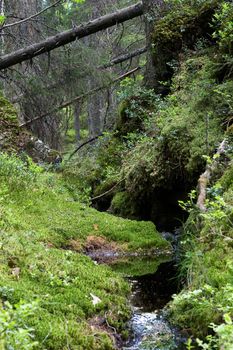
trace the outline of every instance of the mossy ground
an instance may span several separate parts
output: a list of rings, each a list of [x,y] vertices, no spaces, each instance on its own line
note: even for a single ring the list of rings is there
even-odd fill
[[[36,349],[75,349],[79,350],[112,349],[114,342],[107,333],[112,333],[112,329],[106,325],[114,326],[119,333],[123,331],[123,326],[130,314],[130,310],[127,300],[129,289],[127,283],[107,266],[98,266],[82,253],[89,236],[105,237],[105,241],[114,242],[116,246],[122,247],[126,250],[135,251],[157,247],[165,250],[169,246],[160,236],[151,222],[138,222],[115,217],[106,213],[101,213],[72,199],[60,175],[44,173],[31,162],[27,165],[13,156],[0,155],[1,161],[1,178],[0,191],[1,195],[0,212],[1,242],[0,257],[1,261],[0,294],[3,302],[8,300],[13,306],[23,299],[28,304],[38,299],[38,307],[32,316],[27,318],[27,325],[34,328],[35,339],[39,342]],[[89,321],[96,315],[106,320],[104,329],[94,327]],[[100,298],[101,302],[96,305],[92,304],[92,297],[90,293]],[[81,252],[67,249],[75,241]]]

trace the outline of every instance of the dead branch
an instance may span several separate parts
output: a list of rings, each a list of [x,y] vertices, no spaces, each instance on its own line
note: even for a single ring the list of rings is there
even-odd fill
[[[90,199],[92,201],[94,201],[101,198],[110,193],[120,184],[124,181],[125,181],[125,177],[124,179],[122,179],[111,188],[107,191],[103,193],[102,194],[97,196]]]
[[[86,145],[90,143],[91,143],[96,140],[100,137],[103,136],[103,133],[100,134],[84,142],[75,149],[70,155],[68,159],[68,161],[82,148]]]
[[[65,0],[57,0],[57,1],[49,6],[38,12],[28,17],[16,22],[4,25],[0,28],[0,30],[2,30],[18,25],[22,24],[35,18],[36,17],[37,17],[45,12],[50,9],[57,6],[60,3],[64,1]]]
[[[225,138],[221,143],[215,155],[211,164],[207,164],[205,172],[201,175],[198,181],[198,193],[197,206],[202,212],[206,212],[206,208],[205,204],[207,195],[207,187],[209,183],[210,179],[212,175],[216,169],[219,162],[219,157],[223,154],[225,153],[225,149],[227,142]]]
[[[97,92],[107,88],[113,84],[117,83],[118,81],[122,80],[132,74],[141,69],[141,67],[137,67],[132,70],[124,74],[113,80],[109,83],[108,84],[91,90],[68,101],[64,102],[58,106],[42,115],[39,116],[25,122],[20,125],[20,127],[23,127],[28,125],[31,124],[31,123],[44,118],[55,112],[59,111],[59,110],[69,106],[70,105],[81,100],[82,99],[94,94],[97,93]]]

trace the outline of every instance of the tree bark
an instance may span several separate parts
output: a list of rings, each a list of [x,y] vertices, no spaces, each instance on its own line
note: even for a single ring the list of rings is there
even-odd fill
[[[163,0],[142,0],[143,4],[143,10],[144,14],[147,14],[144,16],[145,24],[145,29],[147,42],[146,43],[148,49],[147,52],[147,62],[145,74],[145,84],[148,88],[153,89],[155,88],[157,82],[156,67],[154,63],[153,56],[153,50],[152,35],[154,28],[155,22],[158,20],[165,8],[165,1]]]
[[[110,14],[101,17],[91,21],[85,24],[80,25],[71,29],[60,33],[54,36],[50,37],[43,41],[34,44],[6,55],[0,59],[0,70],[8,68],[16,64],[40,55],[44,53],[49,52],[57,48],[84,37],[120,23],[122,23],[128,20],[139,16],[143,14],[143,7],[141,2]]]

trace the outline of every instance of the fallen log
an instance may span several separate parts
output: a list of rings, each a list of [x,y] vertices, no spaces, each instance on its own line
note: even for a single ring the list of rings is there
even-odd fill
[[[71,29],[50,37],[38,43],[36,43],[24,48],[3,56],[0,59],[0,70],[8,68],[14,65],[33,58],[40,55],[51,51],[57,48],[65,45],[76,40],[110,27],[142,15],[143,13],[143,7],[141,2],[136,4],[120,10],[113,13],[109,14],[103,16],[88,22],[89,23],[82,24]]]

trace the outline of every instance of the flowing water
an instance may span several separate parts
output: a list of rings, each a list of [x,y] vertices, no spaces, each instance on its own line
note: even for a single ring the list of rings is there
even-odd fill
[[[132,332],[132,337],[123,348],[125,350],[168,350],[183,349],[184,340],[177,331],[177,330],[171,327],[166,319],[164,308],[170,299],[173,293],[177,292],[177,286],[176,279],[174,278],[176,271],[173,263],[171,262],[161,264],[155,273],[129,279],[132,286],[131,302],[133,309],[133,316],[130,322],[130,328]]]
[[[166,318],[166,305],[171,299],[172,295],[178,291],[175,263],[172,261],[172,257],[169,253],[164,256],[160,254],[155,254],[154,256],[133,254],[123,256],[109,252],[101,253],[99,256],[97,252],[88,255],[99,263],[105,263],[109,265],[116,271],[122,273],[131,285],[132,292],[130,299],[132,307],[132,317],[129,323],[129,328],[131,336],[121,349],[124,350],[181,350],[185,349],[184,344],[185,341],[176,329],[172,328]]]

